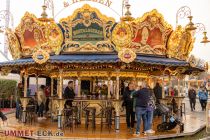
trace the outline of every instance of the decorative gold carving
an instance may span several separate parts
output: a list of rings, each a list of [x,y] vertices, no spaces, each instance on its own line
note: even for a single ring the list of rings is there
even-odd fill
[[[48,53],[42,49],[40,48],[34,52],[32,57],[36,63],[41,64],[45,63],[50,57],[49,53]]]
[[[146,13],[145,12],[143,16],[135,19],[134,22],[138,24],[139,23],[143,22],[144,21],[149,17],[152,17],[151,20],[153,24],[155,24],[157,20],[158,19],[159,19],[161,23],[162,23],[165,28],[169,28],[172,29],[172,26],[165,21],[163,15],[159,13],[156,9],[154,9],[151,11]],[[157,18],[152,18],[155,17]]]
[[[173,67],[166,67],[163,73],[163,76],[166,72],[167,70],[169,73],[169,75],[174,75],[172,76],[179,75],[183,74],[186,70],[186,68],[184,67],[178,67],[174,69]]]
[[[108,41],[100,41],[95,44],[97,45],[93,45],[93,44],[88,42],[84,44],[79,47],[67,47],[65,46],[63,49],[64,52],[69,52],[73,53],[78,52],[85,52],[83,53],[90,52],[113,52],[114,50],[114,49],[111,45],[110,47],[111,42],[110,41],[106,42]],[[79,46],[79,43],[77,42],[71,41],[73,42],[70,42],[76,46],[77,45]]]
[[[134,61],[134,60],[136,57],[136,55],[131,49],[127,48],[122,48],[124,49],[120,49],[122,50],[118,52],[118,56],[121,60],[122,61],[126,63],[130,63],[130,62]]]
[[[54,21],[44,22],[36,18],[36,16],[27,12],[26,12],[19,25],[16,29],[16,33],[20,41],[22,52],[23,56],[30,56],[34,50],[38,45],[42,46],[42,49],[46,50],[48,53],[52,53],[59,54],[61,45],[63,42],[63,37],[61,29],[60,29]]]
[[[155,9],[150,12],[144,14],[143,17],[135,19],[131,24],[133,29],[134,34],[132,39],[131,48],[137,53],[149,54],[160,55],[165,55],[166,50],[166,46],[169,35],[170,34],[172,30],[172,26],[167,23],[164,19],[162,15],[156,10]]]
[[[194,39],[192,39],[192,36],[190,32],[185,30],[180,26],[177,26],[176,30],[172,32],[172,33],[169,38],[168,43],[167,55],[170,59],[171,57],[182,60],[187,60],[188,57],[193,48]]]
[[[12,68],[8,67],[2,67],[0,72],[2,76],[7,76],[12,70]]]
[[[115,27],[112,33],[112,40],[116,46],[116,48],[119,52],[122,48],[126,47],[130,47],[129,46],[131,42],[132,36],[132,31],[129,25],[130,24],[128,24],[124,22],[120,22],[122,23],[118,23]]]
[[[114,46],[111,41],[111,28],[115,22],[115,20],[114,19],[101,14],[99,10],[95,8],[90,7],[87,3],[84,6],[74,11],[73,15],[69,16],[66,18],[61,19],[59,23],[62,27],[64,31],[65,40],[63,45],[62,46],[63,52],[65,53],[80,52],[92,52],[90,51],[97,52],[113,52],[114,50]],[[95,34],[95,38],[94,35],[90,36],[90,32]],[[79,28],[78,25],[83,26],[85,27]],[[98,28],[94,27],[97,24]],[[88,41],[87,38],[91,38]],[[81,32],[82,34],[83,32],[82,37],[81,36]]]
[[[18,39],[14,32],[10,29],[8,28],[6,31],[7,39],[9,46],[9,50],[14,60],[15,59],[19,59],[21,57],[20,44]]]
[[[64,18],[60,20],[60,24],[61,23],[64,21],[71,21],[76,17],[78,13],[82,13],[83,15],[83,22],[85,22],[85,20],[89,20],[89,19],[93,20],[95,19],[91,19],[90,14],[88,13],[95,12],[97,14],[100,19],[102,19],[102,21],[107,22],[107,21],[111,21],[115,22],[115,19],[110,17],[108,17],[105,15],[101,14],[101,12],[96,8],[94,8],[87,4],[86,4],[84,5],[83,6],[83,7],[76,9],[72,15],[67,17],[68,18]],[[95,22],[97,21],[93,21],[91,22]],[[88,21],[87,21],[88,23],[90,22]],[[78,22],[80,23],[79,20]]]

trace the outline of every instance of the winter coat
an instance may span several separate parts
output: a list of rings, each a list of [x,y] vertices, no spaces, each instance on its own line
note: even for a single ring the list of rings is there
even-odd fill
[[[124,105],[125,103],[126,108],[131,108],[132,110],[133,106],[133,98],[131,98],[132,92],[134,92],[134,90],[130,90],[128,89],[130,88],[126,87],[124,92],[123,95]]]
[[[188,92],[188,97],[191,99],[195,99],[196,97],[196,91],[194,89],[190,89]]]
[[[208,100],[208,93],[204,90],[202,90],[198,92],[199,99],[202,100]]]

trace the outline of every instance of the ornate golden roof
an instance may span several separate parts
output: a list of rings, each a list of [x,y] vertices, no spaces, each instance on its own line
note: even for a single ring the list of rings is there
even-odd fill
[[[24,57],[32,57],[39,62],[39,56],[42,55],[40,63],[44,63],[45,62],[44,58],[48,59],[46,52],[50,55],[66,53],[64,54],[79,53],[81,54],[86,53],[120,53],[123,61],[130,62],[130,60],[126,60],[122,57],[131,58],[127,56],[134,56],[133,53],[137,54],[165,56],[182,60],[186,60],[193,47],[194,40],[189,32],[178,26],[174,32],[172,26],[165,21],[162,15],[155,9],[146,13],[142,16],[128,22],[125,21],[115,22],[114,18],[105,16],[97,9],[85,4],[84,6],[74,11],[73,14],[66,18],[62,18],[58,24],[51,20],[41,20],[34,15],[26,12],[15,31],[9,30],[7,32],[10,52],[15,60]],[[123,50],[128,50],[125,52],[119,52]],[[126,53],[130,51],[130,54]],[[132,57],[133,60],[136,57]]]

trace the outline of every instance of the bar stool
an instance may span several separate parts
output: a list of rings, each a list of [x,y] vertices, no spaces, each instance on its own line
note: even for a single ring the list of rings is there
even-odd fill
[[[63,114],[64,114],[63,129],[65,133],[65,128],[68,127],[69,127],[69,130],[73,132],[73,116],[74,112],[73,114],[73,108],[71,107],[72,108],[64,109]]]
[[[181,116],[182,118],[183,114],[186,116],[186,108],[185,103],[181,103],[180,110]]]
[[[22,122],[23,112],[23,108],[21,104],[19,107],[19,112],[18,121],[19,123]]]
[[[96,127],[96,123],[95,119],[96,115],[96,108],[94,107],[87,107],[85,110],[85,128],[88,129],[89,123],[90,121],[92,126],[92,131],[95,131]],[[92,118],[90,120],[90,114]]]
[[[109,134],[110,133],[112,124],[113,119],[114,121],[113,116],[113,107],[105,107],[107,108],[102,108],[101,113],[101,132],[104,124],[105,125],[108,127],[109,130]]]
[[[29,123],[31,126],[34,122],[35,123],[36,114],[35,110],[36,112],[36,108],[35,105],[27,105],[26,110],[26,123]]]
[[[80,123],[79,120],[80,122],[78,114],[79,112],[79,110],[77,106],[73,106],[72,109],[73,107],[73,117],[75,128],[77,128]]]

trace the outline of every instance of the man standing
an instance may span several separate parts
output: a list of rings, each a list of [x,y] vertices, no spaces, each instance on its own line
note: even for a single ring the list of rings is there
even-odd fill
[[[16,97],[16,119],[19,119],[20,115],[19,117],[20,113],[20,107],[21,101],[20,103],[20,98],[23,97],[23,93],[24,95],[23,91],[23,87],[22,83],[19,83],[17,88]]]
[[[162,88],[159,83],[156,83],[156,84],[153,90],[154,90],[154,92],[157,103],[160,103],[160,99],[162,99]]]
[[[133,110],[133,98],[132,96],[134,95],[132,95],[134,91],[135,87],[134,86],[134,82],[130,82],[128,85],[128,87],[126,87],[124,92],[123,94],[123,98],[126,109],[126,119],[127,127],[131,132],[134,127],[135,116],[135,112]]]
[[[191,87],[188,92],[188,95],[190,103],[191,111],[194,111],[195,110],[196,98],[196,92],[194,88],[192,87]]]
[[[73,87],[73,81],[69,81],[68,84],[69,85],[65,88],[64,93],[64,99],[68,99],[67,100],[65,104],[65,108],[67,108],[67,106],[71,106],[70,107],[72,106],[72,102],[75,96],[74,90]]]

